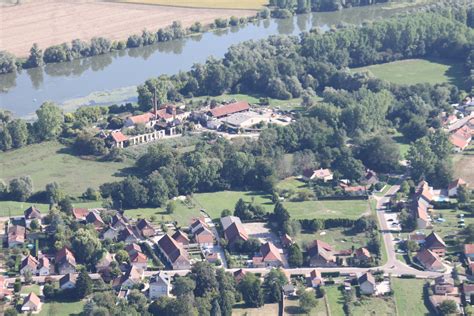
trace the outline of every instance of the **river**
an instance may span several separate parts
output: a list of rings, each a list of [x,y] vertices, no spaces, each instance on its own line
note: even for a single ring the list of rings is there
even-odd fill
[[[346,9],[336,12],[326,12],[298,15],[289,19],[280,20],[276,19],[265,20],[243,26],[210,32],[186,38],[139,48],[129,49],[109,54],[76,60],[71,62],[47,65],[41,68],[23,70],[19,73],[0,75],[0,107],[10,111],[19,117],[30,117],[44,101],[51,100],[64,106],[67,111],[83,104],[106,103],[132,101],[136,98],[134,91],[136,85],[143,83],[146,79],[163,74],[174,74],[180,71],[187,71],[196,63],[204,62],[210,55],[221,59],[230,46],[251,39],[257,40],[276,34],[297,35],[312,28],[318,28],[323,31],[329,30],[330,26],[342,23],[359,24],[367,20],[375,20],[391,16],[406,9],[401,6],[390,7],[385,5],[370,6]],[[95,96],[103,94],[113,97],[106,99],[86,98],[93,93]],[[67,103],[72,99],[80,100],[79,102]]]

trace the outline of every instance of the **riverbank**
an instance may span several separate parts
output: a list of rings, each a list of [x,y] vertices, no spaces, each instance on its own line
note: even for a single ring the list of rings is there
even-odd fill
[[[255,15],[256,10],[197,8],[173,7],[134,3],[106,2],[91,0],[68,1],[52,0],[38,2],[34,1],[22,2],[22,4],[0,8],[2,19],[2,49],[10,52],[19,57],[27,57],[33,43],[37,43],[42,49],[78,38],[87,42],[94,37],[101,36],[113,40],[125,40],[132,34],[141,33],[143,29],[155,30],[169,26],[174,21],[179,20],[185,28],[196,22],[204,24],[212,23],[217,18],[228,18],[232,16],[245,17]]]

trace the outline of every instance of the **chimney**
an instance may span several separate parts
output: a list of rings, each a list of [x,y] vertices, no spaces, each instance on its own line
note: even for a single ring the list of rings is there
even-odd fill
[[[155,119],[157,119],[157,107],[156,92],[156,88],[154,89],[153,98],[153,107]]]

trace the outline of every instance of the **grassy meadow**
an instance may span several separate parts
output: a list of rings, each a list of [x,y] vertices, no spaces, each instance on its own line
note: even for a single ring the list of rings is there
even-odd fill
[[[424,302],[423,295],[423,290],[424,280],[416,279],[403,279],[393,278],[392,286],[395,293],[395,299],[397,310],[399,315],[428,315],[430,314],[428,309],[423,302]]]
[[[77,316],[82,315],[83,310],[85,303],[84,301],[79,301],[77,302],[51,302],[43,303],[41,311],[36,315],[41,316],[69,316],[73,315]]]
[[[447,63],[442,60],[408,59],[382,64],[374,65],[352,69],[353,72],[360,72],[369,71],[375,76],[381,79],[398,84],[403,84],[410,85],[420,83],[428,83],[432,84],[443,83],[450,83],[462,88],[463,86],[463,68],[462,64]]]
[[[79,196],[89,187],[98,188],[102,183],[120,180],[123,175],[123,170],[130,166],[128,163],[102,162],[82,159],[69,153],[67,147],[57,142],[46,142],[44,143],[31,145],[15,150],[0,153],[1,169],[1,177],[5,182],[15,177],[24,176],[28,175],[33,179],[34,191],[44,190],[46,184],[53,182],[57,182],[65,193],[74,196]]]

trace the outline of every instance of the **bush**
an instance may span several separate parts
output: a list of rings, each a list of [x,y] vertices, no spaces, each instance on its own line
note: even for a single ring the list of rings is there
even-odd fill
[[[218,19],[215,19],[214,23],[217,28],[226,28],[228,25],[228,20],[226,19],[220,18],[216,18]]]

